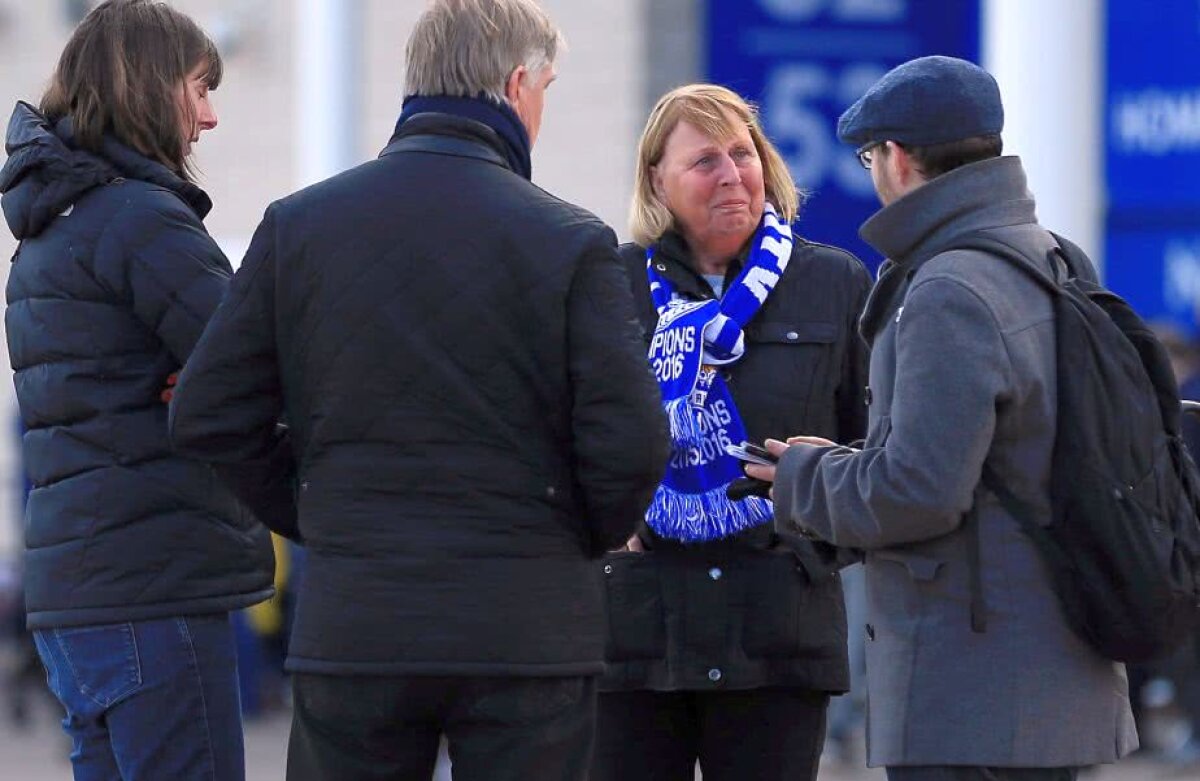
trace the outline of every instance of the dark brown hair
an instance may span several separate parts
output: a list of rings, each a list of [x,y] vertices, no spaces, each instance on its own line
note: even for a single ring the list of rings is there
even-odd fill
[[[918,170],[925,179],[929,180],[965,165],[1000,156],[1004,147],[1000,134],[993,134],[968,138],[936,145],[918,146],[900,145],[912,158]]]
[[[192,180],[194,171],[187,161],[183,129],[196,122],[190,100],[180,101],[180,90],[192,69],[205,67],[203,78],[209,89],[216,89],[222,78],[223,64],[214,43],[192,19],[158,0],[107,0],[88,14],[78,26],[63,51],[50,84],[41,101],[41,111],[52,122],[69,115],[76,141],[84,149],[98,151],[107,132],[124,144]]]

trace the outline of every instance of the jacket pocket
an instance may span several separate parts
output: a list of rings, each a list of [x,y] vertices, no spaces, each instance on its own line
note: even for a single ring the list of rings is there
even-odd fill
[[[755,409],[759,418],[772,421],[782,432],[799,428],[804,421],[821,414],[840,378],[840,364],[837,359],[839,328],[835,322],[787,320],[752,322],[745,330],[746,354],[731,370],[731,388],[740,408]]]
[[[944,561],[939,559],[904,550],[884,549],[868,552],[866,560],[867,593],[873,627],[882,633],[909,636],[915,635],[920,621],[927,611],[945,600]],[[968,621],[967,612],[961,620]],[[965,598],[962,609],[966,610]]]
[[[876,559],[883,561],[892,562],[903,566],[914,581],[931,581],[935,579],[944,562],[942,560],[921,555],[893,550],[882,549],[877,551],[873,554]]]
[[[666,644],[665,617],[661,585],[657,562],[652,553],[614,553],[606,556],[602,562],[605,582],[607,630],[606,659],[611,662],[661,658],[665,654]]]
[[[743,649],[749,657],[797,658],[827,655],[831,649],[845,649],[845,612],[839,577],[832,574],[812,583],[795,554],[788,550],[774,550],[746,559],[744,576],[746,584],[742,626]]]

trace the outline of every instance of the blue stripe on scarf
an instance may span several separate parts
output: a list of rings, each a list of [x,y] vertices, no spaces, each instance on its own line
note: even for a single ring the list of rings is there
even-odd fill
[[[724,447],[744,441],[747,435],[733,399],[721,375],[711,366],[737,361],[744,352],[743,329],[766,300],[786,268],[791,253],[792,239],[789,227],[780,221],[768,203],[746,264],[721,301],[691,301],[675,298],[670,281],[656,272],[653,263],[654,248],[647,249],[647,273],[651,296],[660,315],[648,356],[659,384],[672,435],[673,453],[665,475],[647,511],[645,520],[661,536],[690,543],[724,538],[772,519],[772,503],[756,496],[733,502],[724,492],[728,484],[742,475],[741,462],[727,454]]]

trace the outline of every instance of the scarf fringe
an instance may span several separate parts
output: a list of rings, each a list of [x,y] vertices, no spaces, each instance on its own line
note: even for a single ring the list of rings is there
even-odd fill
[[[704,434],[701,428],[698,414],[689,397],[685,396],[664,403],[664,410],[668,419],[672,443],[678,450],[685,450],[696,446],[703,438]]]
[[[660,484],[645,515],[647,524],[660,536],[685,542],[705,542],[732,536],[746,529],[769,522],[773,519],[773,505],[769,500],[754,496],[735,502],[727,498],[724,485],[699,494],[681,493]]]

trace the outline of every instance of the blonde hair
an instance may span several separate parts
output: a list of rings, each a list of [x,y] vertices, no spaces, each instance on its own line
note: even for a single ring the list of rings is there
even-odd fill
[[[565,45],[562,35],[542,9],[532,0],[433,0],[420,17],[407,43],[405,95],[487,96],[499,103],[505,102],[505,84],[514,70],[523,64],[530,73],[538,73],[553,63],[560,47]]]
[[[749,131],[762,165],[766,200],[773,204],[782,219],[789,223],[797,217],[801,196],[781,155],[763,133],[755,107],[729,89],[714,84],[692,84],[677,88],[660,98],[649,117],[639,143],[629,226],[635,242],[643,246],[650,246],[675,225],[674,216],[654,191],[652,171],[661,161],[668,139],[680,122],[688,122],[710,137],[720,140],[729,138],[735,131],[736,123],[742,123]]]

